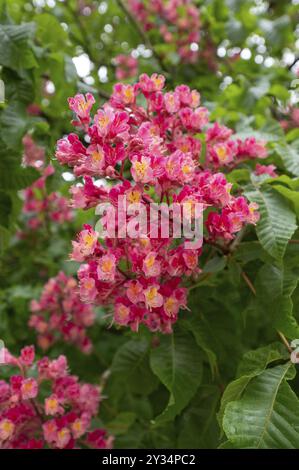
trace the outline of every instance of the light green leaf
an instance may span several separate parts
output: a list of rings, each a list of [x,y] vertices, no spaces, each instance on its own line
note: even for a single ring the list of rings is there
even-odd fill
[[[245,192],[250,201],[255,202],[259,205],[260,219],[257,224],[256,229],[257,235],[263,247],[270,255],[279,260],[282,259],[288,242],[291,238],[297,227],[295,214],[292,212],[284,198],[275,191],[269,185],[262,188],[257,188]]]
[[[226,407],[223,420],[223,428],[229,440],[239,448],[266,448],[273,449],[277,448],[284,449],[299,448],[299,403],[298,398],[287,383],[286,380],[292,378],[290,371],[292,364],[289,363],[268,369],[250,382],[242,398],[239,400],[231,402]]]
[[[293,143],[293,145],[282,144],[278,144],[274,146],[276,150],[282,159],[285,165],[286,169],[296,176],[299,176],[299,155],[298,148],[296,148]]]
[[[220,410],[218,414],[219,423],[222,423],[222,421],[225,409],[228,403],[239,399],[242,395],[247,386],[252,379],[262,373],[268,365],[277,360],[282,359],[287,359],[287,352],[283,345],[279,343],[273,343],[273,344],[245,353],[239,366],[236,379],[227,386],[222,396]]]

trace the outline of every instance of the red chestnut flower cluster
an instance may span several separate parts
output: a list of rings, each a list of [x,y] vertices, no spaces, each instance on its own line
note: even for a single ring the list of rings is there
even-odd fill
[[[136,85],[116,84],[110,100],[91,117],[90,113],[94,100],[91,94],[79,95],[69,99],[69,105],[76,115],[74,125],[81,128],[85,136],[85,145],[74,132],[58,141],[56,155],[60,163],[70,165],[77,177],[84,176],[84,184],[76,185],[71,189],[73,207],[88,209],[104,202],[121,212],[125,209],[124,205],[138,203],[147,214],[150,210],[151,203],[163,203],[167,209],[174,203],[185,204],[192,222],[196,222],[196,207],[199,203],[203,209],[205,224],[205,243],[229,243],[246,224],[255,224],[258,219],[257,205],[240,196],[231,195],[231,188],[220,168],[232,168],[244,161],[268,156],[265,145],[252,137],[244,140],[234,139],[232,130],[218,124],[209,125],[208,109],[200,105],[200,94],[185,85],[177,86],[174,91],[163,92],[165,77],[155,74],[150,77],[143,74]],[[186,238],[177,239],[170,229],[168,236],[162,235],[163,224],[157,221],[157,230],[147,230],[138,237],[120,236],[123,227],[116,225],[118,237],[106,236],[100,242],[98,232],[87,224],[73,243],[72,259],[82,263],[78,273],[82,301],[113,306],[114,321],[120,325],[126,325],[135,331],[140,324],[144,324],[152,331],[171,332],[173,323],[177,320],[179,310],[187,308],[186,278],[196,278],[200,272],[198,263],[202,248],[202,242],[191,248],[186,246]],[[101,221],[106,227],[115,216],[108,211]],[[132,223],[132,215],[126,212],[126,227]],[[174,217],[170,222],[173,228],[175,223]]]
[[[199,10],[192,0],[127,0],[128,6],[130,10],[140,23],[144,27],[146,31],[159,27],[160,34],[165,42],[174,44],[177,52],[182,60],[187,63],[194,63],[198,60],[199,50],[198,44],[200,40],[200,17]]]
[[[58,224],[71,221],[73,217],[73,213],[69,206],[69,201],[57,192],[52,192],[49,194],[46,187],[47,178],[54,173],[54,166],[49,165],[45,168],[40,168],[41,176],[29,187],[22,191],[23,199],[24,200],[22,212],[26,217],[26,223],[29,230],[36,230],[46,225],[51,222]]]
[[[138,72],[138,60],[130,55],[121,54],[117,56],[113,59],[113,61],[116,68],[115,73],[115,75],[117,80],[125,80],[129,78],[136,77]]]
[[[38,301],[34,300],[31,303],[31,310],[32,314],[29,320],[29,326],[35,329],[38,334],[38,344],[43,350],[47,350],[53,343],[60,339],[77,346],[82,352],[87,353],[91,352],[92,344],[87,335],[87,328],[93,325],[95,318],[95,312],[91,306],[81,302],[78,290],[77,281],[72,277],[68,277],[62,271],[55,277],[50,279],[46,284]]]
[[[0,449],[36,449],[41,448],[64,449],[88,447],[102,449],[111,448],[113,440],[104,429],[91,429],[91,419],[98,414],[101,398],[100,387],[85,383],[80,383],[78,377],[69,374],[67,360],[63,355],[51,361],[47,356],[35,362],[34,346],[27,346],[22,349],[19,357],[14,357],[5,349],[4,354],[4,364],[11,367],[18,372],[10,375],[9,381],[0,380]]]

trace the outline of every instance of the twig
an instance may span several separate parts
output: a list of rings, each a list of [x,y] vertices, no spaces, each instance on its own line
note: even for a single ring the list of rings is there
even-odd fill
[[[299,55],[297,58],[296,56],[292,63],[288,66],[288,69],[291,70],[295,64],[299,61]]]
[[[132,14],[128,8],[123,1],[124,0],[116,0],[117,3],[122,10],[128,18],[132,25],[134,27],[141,37],[145,45],[150,49],[157,60],[162,70],[167,71],[168,71],[161,57],[156,51],[148,36],[146,34],[141,26]]]
[[[256,295],[256,290],[254,286],[251,281],[247,275],[243,270],[241,273],[241,274],[244,280],[253,294],[255,297]]]
[[[277,331],[277,332],[282,341],[285,345],[290,353],[292,353],[292,349],[288,341],[284,335],[283,333],[278,330]]]
[[[83,22],[81,21],[80,16],[71,6],[68,1],[65,4],[68,11],[69,11],[73,18],[80,32],[82,38],[83,39],[79,40],[81,46],[93,62],[96,64],[98,63],[98,58],[94,55],[92,50],[89,45],[88,34],[88,33]],[[110,98],[110,94],[105,91],[101,89],[97,88],[97,91],[98,95],[104,99],[108,100]],[[86,38],[87,40],[84,39]]]

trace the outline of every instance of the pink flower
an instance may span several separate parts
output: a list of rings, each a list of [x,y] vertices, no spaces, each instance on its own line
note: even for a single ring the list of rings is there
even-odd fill
[[[258,176],[263,175],[267,175],[273,178],[277,177],[278,176],[275,170],[276,170],[276,166],[274,165],[263,165],[257,164],[255,168],[255,174]]]
[[[15,426],[13,422],[8,419],[3,419],[1,420],[0,421],[0,441],[5,441],[11,438],[14,432]]]
[[[244,142],[242,142],[239,138],[237,141],[238,146],[237,151],[237,157],[240,158],[265,158],[268,156],[268,152],[265,145],[265,142],[259,142],[253,137],[249,137],[251,138],[246,138]]]
[[[159,286],[157,285],[152,285],[145,289],[144,292],[144,296],[146,305],[150,310],[153,308],[161,307],[163,304],[163,297],[159,292]]]
[[[103,429],[101,433],[101,440],[97,429],[92,428],[92,418],[97,416],[101,398],[99,387],[86,383],[81,383],[77,376],[68,375],[66,358],[62,356],[51,361],[46,356],[39,361],[36,366],[33,362],[32,366],[37,376],[36,380],[28,376],[29,370],[23,368],[21,364],[17,364],[22,375],[10,376],[9,384],[3,381],[0,382],[1,403],[0,418],[0,447],[8,449],[31,449],[50,448],[54,449],[79,448],[89,446],[96,447],[96,435],[102,448],[110,448],[113,440]],[[95,433],[93,439],[89,439],[89,434]],[[63,374],[57,372],[63,366]],[[1,400],[4,396],[6,400]]]
[[[74,125],[88,125],[90,121],[90,112],[92,107],[95,102],[94,97],[89,93],[85,94],[87,95],[78,94],[74,97],[68,98],[69,108],[76,114],[78,121],[74,121]]]
[[[114,318],[117,323],[121,325],[127,325],[130,319],[130,315],[131,311],[130,312],[130,307],[123,302],[121,298],[116,301],[115,307]]]
[[[141,74],[139,78],[139,86],[143,92],[148,93],[160,91],[163,89],[165,81],[165,77],[161,75],[156,74],[152,74],[151,78],[145,74]]]
[[[45,152],[44,148],[37,145],[35,143],[31,136],[27,134],[23,137],[22,142],[24,147],[23,162],[22,160],[23,165],[27,166],[31,166],[36,168],[38,169],[42,167],[44,165],[45,161]]]
[[[236,152],[234,143],[232,141],[228,141],[226,142],[220,142],[215,144],[210,150],[210,155],[214,162],[220,166],[228,165],[228,164],[232,162]]]
[[[104,255],[104,256],[100,258],[98,265],[97,270],[98,279],[102,281],[109,282],[113,282],[115,277],[116,269],[116,259],[114,255]]]
[[[73,241],[72,243],[73,247],[73,251],[71,255],[71,259],[78,261],[82,261],[87,257],[93,254],[98,242],[98,238],[99,234],[90,227],[88,226],[85,230],[81,231],[78,236],[78,241]]]
[[[20,360],[21,364],[25,366],[30,367],[34,361],[35,357],[35,350],[34,346],[25,346],[21,351]]]
[[[143,156],[139,157],[138,156],[134,156],[131,161],[132,162],[131,173],[133,177],[136,182],[147,183],[149,183],[153,178],[153,171],[151,165],[151,159],[147,157]]]
[[[35,379],[31,378],[30,378],[23,380],[21,387],[21,391],[22,399],[27,400],[27,399],[31,399],[36,397],[38,393],[38,385]]]
[[[178,93],[173,92],[169,92],[164,95],[165,106],[166,110],[170,113],[175,113],[179,111],[180,107],[180,98]]]
[[[102,202],[111,204],[101,221],[106,229],[110,221],[115,223],[116,237],[110,233],[98,240],[92,226],[84,226],[73,246],[72,258],[81,263],[78,273],[80,297],[86,303],[113,307],[115,324],[127,326],[136,332],[141,324],[152,330],[170,334],[181,309],[187,308],[185,283],[188,278],[196,278],[200,272],[201,255],[207,243],[213,243],[217,238],[225,248],[245,224],[255,224],[259,216],[256,205],[248,202],[244,197],[234,195],[234,188],[220,171],[219,167],[235,168],[249,158],[264,158],[267,154],[265,144],[250,137],[242,141],[232,138],[233,131],[218,123],[209,126],[208,110],[200,105],[200,93],[181,84],[172,91],[163,92],[165,77],[154,74],[150,77],[144,73],[134,85],[119,83],[115,86],[111,99],[97,110],[94,123],[84,128],[90,141],[86,149],[75,137],[69,137],[58,145],[57,159],[73,168],[74,176],[84,176],[84,185],[72,187],[73,207],[92,209]],[[136,16],[151,9],[153,15],[161,16],[179,32],[178,52],[187,62],[197,56],[190,54],[190,42],[199,42],[197,9],[189,2],[176,0],[175,4],[167,2],[152,2],[149,6],[138,3]],[[81,350],[89,350],[90,342],[84,331],[85,326],[74,320],[60,324],[60,315],[55,311],[50,315],[52,330],[40,334],[40,340],[47,344],[53,341],[54,332],[61,331],[64,337],[80,345]],[[204,217],[207,236],[200,236],[190,245],[192,234],[182,233],[188,218],[192,227],[198,226],[198,217]],[[152,226],[145,220],[153,208],[150,203],[164,203]],[[166,40],[174,40],[176,32],[168,30],[168,26],[161,24],[160,32]],[[133,217],[130,205],[135,203],[144,217],[144,222]],[[37,311],[32,321],[37,329],[45,326]],[[70,315],[72,303],[64,302],[66,315]],[[93,177],[107,180],[100,185],[93,181]],[[115,211],[121,212],[123,217],[115,217]],[[191,23],[195,28],[186,33]]]
[[[121,83],[117,83],[113,88],[113,93],[111,97],[111,102],[117,106],[126,106],[134,103],[136,98],[135,88],[131,85],[125,85]]]
[[[78,136],[75,134],[69,134],[68,136],[62,139],[58,140],[57,144],[56,157],[61,164],[67,164],[72,166],[86,154],[86,149],[80,141]]]
[[[179,113],[182,124],[186,129],[195,130],[200,131],[208,122],[208,111],[206,108],[202,107],[197,108],[194,110],[188,107],[186,107],[181,109]]]
[[[53,416],[57,414],[62,414],[64,411],[63,407],[60,404],[58,398],[54,393],[53,395],[52,395],[45,399],[45,414],[47,415],[51,415]]]
[[[161,265],[159,261],[157,259],[157,255],[155,252],[151,252],[149,253],[148,253],[143,262],[143,270],[146,277],[150,277],[159,276],[161,272]]]
[[[129,282],[125,285],[127,286],[126,294],[129,300],[134,304],[138,303],[142,301],[143,301],[143,289],[142,284],[141,284],[137,281],[127,281]]]
[[[63,377],[67,375],[67,367],[68,367],[66,358],[64,355],[60,355],[58,358],[50,362],[49,366],[48,367],[48,371],[47,373],[50,379],[57,379]]]
[[[138,60],[133,57],[129,55],[120,54],[114,58],[114,62],[116,66],[116,72],[115,72],[117,81],[118,80],[122,80],[136,76],[138,71]]]
[[[63,427],[57,431],[56,436],[55,443],[58,449],[61,449],[65,448],[71,439],[71,432],[67,427]]]

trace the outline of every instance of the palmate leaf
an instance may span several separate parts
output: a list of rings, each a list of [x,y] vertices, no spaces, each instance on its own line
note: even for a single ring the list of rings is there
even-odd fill
[[[168,335],[161,337],[161,342],[159,346],[151,351],[150,363],[153,371],[170,392],[170,396],[168,404],[165,410],[156,419],[156,425],[172,419],[185,408],[193,396],[194,396],[202,378],[202,355],[195,340],[189,333],[185,332],[175,331],[172,335]]]
[[[296,216],[282,196],[275,191],[270,187],[265,185],[263,188],[257,188],[247,191],[246,194],[250,201],[255,202],[259,205],[260,219],[257,224],[256,229],[257,235],[263,247],[270,255],[279,260],[282,259],[288,242],[291,238],[297,227],[296,222]]]
[[[268,369],[250,382],[244,394],[240,400],[230,402],[226,407],[223,420],[223,428],[229,440],[235,447],[242,448],[267,448],[271,449],[280,448],[299,448],[299,400],[286,381],[294,376],[294,369],[290,362],[287,364]]]

